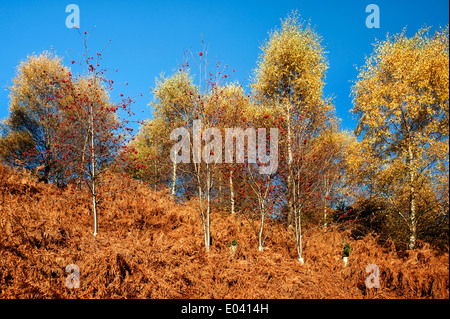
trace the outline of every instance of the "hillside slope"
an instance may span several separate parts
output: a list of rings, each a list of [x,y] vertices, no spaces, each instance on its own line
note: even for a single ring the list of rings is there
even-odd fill
[[[0,166],[0,298],[449,298],[449,271],[448,254],[438,255],[427,247],[399,255],[392,244],[380,246],[374,236],[368,236],[362,240],[352,240],[347,231],[312,232],[305,244],[305,265],[299,265],[296,261],[294,236],[281,225],[276,225],[268,238],[264,252],[258,252],[256,238],[250,225],[242,218],[219,212],[212,213],[212,249],[208,255],[203,249],[201,224],[195,201],[184,204],[173,203],[164,192],[154,192],[144,185],[136,183],[137,188],[111,195],[108,202],[102,203],[99,218],[99,234],[95,240],[92,235],[92,216],[89,210],[89,203],[81,192],[69,189],[59,190],[55,186],[38,183],[26,176]],[[80,289],[67,289],[65,266],[76,263],[80,271]],[[366,288],[365,280],[368,275],[365,271],[368,264],[377,264],[380,270],[380,289]],[[344,268],[341,257],[344,238],[351,243],[352,249],[348,266]],[[106,182],[117,187],[129,186],[120,176],[113,176]],[[239,244],[233,256],[227,244],[235,238]]]

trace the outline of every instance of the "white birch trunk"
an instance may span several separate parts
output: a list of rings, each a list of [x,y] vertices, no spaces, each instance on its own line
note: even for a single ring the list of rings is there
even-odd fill
[[[171,197],[174,198],[175,198],[176,179],[177,163],[173,162],[173,165],[172,180]]]
[[[233,171],[230,171],[229,183],[230,193],[231,210],[231,214],[234,214],[235,212],[235,201],[233,179]]]
[[[410,237],[409,248],[414,250],[417,237],[417,224],[416,211],[415,196],[414,179],[413,156],[412,152],[411,145],[408,145],[408,160],[410,183],[410,206],[409,219]]]
[[[208,163],[207,166],[207,200],[206,221],[206,231],[205,235],[206,251],[209,252],[210,248],[210,218],[211,202],[210,198],[211,182],[211,174],[210,169]]]
[[[95,238],[98,232],[97,206],[96,187],[96,174],[95,157],[94,130],[93,109],[91,105],[90,109],[91,135],[91,179],[91,190],[93,210],[94,220],[94,232],[93,234]]]
[[[263,245],[263,231],[264,227],[265,211],[265,207],[263,199],[260,199],[260,209],[261,213],[260,228],[258,235],[258,251],[262,251],[264,250]]]
[[[292,165],[293,161],[292,146],[292,137],[291,126],[290,115],[290,111],[288,108],[287,113],[287,143],[288,161],[287,165],[288,169],[288,225],[292,224],[292,219],[294,216],[294,209],[293,204],[294,206],[293,197],[293,178]]]

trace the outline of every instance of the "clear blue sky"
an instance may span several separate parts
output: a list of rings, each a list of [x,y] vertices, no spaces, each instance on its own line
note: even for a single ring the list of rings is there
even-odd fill
[[[247,86],[260,53],[260,45],[267,39],[269,31],[280,25],[280,20],[296,9],[304,20],[309,20],[323,38],[330,66],[326,80],[325,96],[334,96],[337,114],[342,120],[342,128],[352,130],[357,125],[349,112],[351,106],[350,87],[357,74],[355,66],[362,66],[365,55],[370,55],[374,39],[383,39],[388,34],[400,33],[405,26],[408,35],[412,35],[423,25],[432,26],[432,31],[449,23],[449,4],[447,0],[409,1],[362,0],[332,1],[303,0],[289,1],[244,1],[151,1],[92,1],[73,0],[69,1],[10,1],[0,0],[0,34],[1,42],[0,59],[0,118],[7,117],[9,101],[7,86],[11,84],[11,79],[15,74],[18,63],[29,55],[53,48],[56,54],[63,57],[66,65],[70,66],[70,60],[77,56],[68,49],[81,51],[82,43],[77,31],[66,27],[66,6],[72,2],[80,7],[80,26],[83,31],[97,26],[89,41],[90,49],[94,52],[101,50],[110,39],[111,43],[104,53],[103,66],[120,70],[111,77],[116,82],[129,82],[128,86],[118,86],[114,93],[134,96],[142,92],[145,96],[136,100],[135,109],[141,120],[151,117],[151,110],[147,105],[152,99],[149,88],[154,86],[156,78],[162,71],[169,75],[182,59],[184,49],[201,50],[201,37],[209,44],[209,61],[219,60],[236,70],[232,78]],[[366,28],[365,21],[368,15],[365,11],[366,6],[372,3],[379,5],[381,26],[378,30]]]

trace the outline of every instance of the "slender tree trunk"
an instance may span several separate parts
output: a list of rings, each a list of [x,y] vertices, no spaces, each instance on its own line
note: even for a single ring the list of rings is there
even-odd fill
[[[38,181],[42,181],[47,184],[49,183],[49,179],[51,167],[51,159],[49,154],[47,152],[47,155],[45,159],[43,176]],[[46,151],[51,150],[52,146],[51,144],[53,144],[51,141],[52,137],[50,133],[50,123],[47,119],[46,125],[44,126],[45,130],[44,137],[45,149]],[[45,118],[48,119],[49,114],[50,114],[48,105],[46,105],[45,111]]]
[[[199,195],[199,201],[201,214],[203,231],[205,247],[206,251],[209,252],[209,242],[207,234],[208,234],[207,220],[203,206],[203,201],[202,196],[203,196],[202,192],[202,188],[200,184],[198,187]]]
[[[417,237],[417,225],[416,208],[415,197],[414,176],[413,157],[411,145],[408,145],[408,157],[409,175],[410,181],[409,180],[410,193],[409,205],[410,204],[409,210],[409,214],[410,226],[409,224],[410,232],[410,239],[409,248],[414,250]]]
[[[294,205],[293,203],[294,216],[295,234],[295,239],[298,258],[298,262],[302,265],[303,265],[303,252],[302,237],[303,239],[302,232],[301,207],[298,203],[297,199],[301,197],[299,193],[296,193],[300,191],[300,185],[296,184],[296,182],[295,181],[292,185],[293,189],[292,189]]]
[[[328,206],[326,200],[327,202],[327,197],[328,197],[330,192],[329,187],[328,181],[327,178],[324,178],[324,187],[325,191],[324,206],[324,226],[326,229],[327,225],[327,208]]]
[[[93,234],[95,238],[98,232],[98,228],[97,211],[97,200],[95,187],[95,183],[93,183],[92,188],[93,186],[92,199],[93,210],[94,220],[94,232]]]
[[[230,192],[231,210],[231,214],[234,214],[235,212],[235,197],[234,193],[233,176],[233,172],[234,171],[230,170],[229,184]]]
[[[297,192],[296,184],[294,181],[293,185],[294,205],[293,204],[295,230],[296,240],[296,248],[299,259],[298,258],[299,263],[303,265],[302,246],[302,238],[301,217],[301,211],[297,202],[297,195],[300,196]],[[299,190],[300,186],[298,186]]]
[[[171,197],[174,198],[175,198],[176,181],[176,179],[177,173],[176,175],[177,169],[177,163],[173,162],[173,165],[172,180]]]
[[[210,235],[209,226],[210,220],[209,215],[209,211],[208,204],[205,210],[203,203],[204,200],[203,195],[203,191],[201,181],[201,167],[199,162],[198,164],[194,164],[195,169],[196,173],[198,188],[198,194],[202,223],[204,239],[205,248],[207,252],[209,252],[210,246]],[[209,184],[207,180],[207,197],[209,197],[208,190],[208,188]]]
[[[207,201],[206,222],[206,232],[205,237],[206,249],[208,253],[210,249],[210,248],[211,240],[210,242],[211,237],[210,230],[210,222],[211,200],[210,196],[211,186],[211,174],[210,169],[208,163],[207,165]]]
[[[293,179],[292,164],[293,160],[292,147],[292,135],[291,128],[290,111],[288,108],[287,117],[287,143],[288,161],[287,165],[288,171],[288,221],[287,219],[288,225],[292,225],[292,221],[294,217],[294,213],[293,190]]]
[[[97,206],[96,185],[96,180],[97,176],[96,172],[95,157],[94,130],[93,109],[91,105],[90,109],[90,113],[91,133],[90,131],[91,146],[91,190],[93,210],[94,220],[94,232],[93,234],[95,238],[98,232]]]
[[[302,234],[301,217],[301,213],[298,208],[294,208],[295,214],[295,224],[296,242],[297,246],[296,244],[297,253],[299,258],[298,261],[302,264],[303,264],[302,247]]]
[[[98,232],[98,219],[97,204],[96,183],[95,162],[93,158],[92,161],[92,179],[91,183],[92,199],[93,210],[94,222],[94,232],[93,234],[95,238]]]
[[[224,206],[223,205],[223,198],[222,193],[223,193],[222,189],[222,185],[223,181],[222,182],[222,177],[220,174],[219,178],[218,189],[217,199],[218,197],[217,201],[220,207]]]
[[[260,229],[258,235],[258,251],[263,251],[263,231],[264,227],[265,209],[264,203],[261,198],[260,201],[260,208],[261,212]]]
[[[81,163],[84,163],[85,159],[86,152],[86,148],[88,144],[89,135],[87,134],[86,133],[86,137],[84,142],[82,151],[81,156]],[[77,187],[79,189],[81,189],[82,185],[83,178],[81,173],[80,175],[77,184],[78,184]]]
[[[414,187],[411,187],[411,194],[410,205],[411,205],[410,212],[410,233],[411,233],[410,237],[410,241],[409,248],[414,250],[417,237],[417,228],[416,211],[415,206],[414,191],[415,193]]]

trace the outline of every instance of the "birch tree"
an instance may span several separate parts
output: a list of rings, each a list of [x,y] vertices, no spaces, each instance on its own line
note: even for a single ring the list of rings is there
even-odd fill
[[[264,43],[252,87],[255,93],[256,105],[267,110],[268,116],[272,114],[279,119],[280,131],[280,143],[283,153],[280,157],[286,161],[280,167],[279,173],[286,188],[287,221],[289,225],[295,225],[297,247],[301,247],[301,230],[300,217],[301,211],[296,200],[296,192],[300,189],[295,184],[295,179],[300,177],[299,165],[304,165],[305,161],[301,160],[304,148],[312,142],[329,121],[333,108],[330,100],[323,97],[323,90],[326,70],[328,66],[320,36],[309,25],[305,25],[295,11],[282,22],[281,28],[270,33],[268,41]],[[303,260],[299,249],[299,261]],[[296,157],[300,159],[295,162]]]
[[[164,125],[171,130],[176,128],[187,127],[192,118],[192,112],[194,108],[194,101],[198,95],[198,89],[194,84],[189,72],[189,68],[184,65],[184,69],[180,69],[171,76],[166,79],[163,75],[156,83],[156,87],[154,91],[155,97],[155,101],[151,104],[154,109],[154,118],[158,121],[152,125],[160,124]],[[159,141],[153,141],[153,143],[161,143],[168,147],[163,147],[159,158],[159,162],[164,161],[161,159],[170,159],[170,144],[169,133]],[[171,194],[174,198],[176,194],[177,177],[179,168],[177,163],[172,161],[171,184]],[[161,132],[168,131],[159,125]]]
[[[171,192],[174,196],[177,177],[176,173],[177,171],[170,159],[169,153],[171,144],[168,138],[170,134],[170,128],[162,117],[155,117],[144,122],[137,133],[127,146],[127,150],[123,154],[124,157],[123,162],[125,165],[124,169],[135,178],[142,181],[156,189],[164,187],[171,187]],[[175,176],[172,174],[175,170]]]
[[[240,128],[247,124],[247,120],[252,116],[249,114],[251,102],[249,97],[245,95],[243,88],[236,83],[232,83],[217,87],[215,90],[216,93],[210,96],[208,100],[208,105],[213,108],[217,118],[217,127],[221,132],[224,138],[227,129]],[[239,205],[235,191],[236,183],[239,183],[239,167],[236,163],[234,153],[231,160],[222,164],[217,172],[219,174],[218,179],[218,187],[222,188],[222,185],[228,189],[227,195],[229,196],[230,211],[232,215],[235,213]],[[222,154],[225,154],[225,148],[227,141],[222,146]],[[223,194],[218,195],[223,197]]]
[[[409,227],[409,248],[415,248],[417,237],[418,213],[417,204],[420,191],[427,180],[437,186],[440,169],[448,170],[449,60],[448,26],[430,35],[427,28],[422,28],[412,37],[407,37],[405,32],[387,38],[374,44],[374,51],[360,70],[357,80],[352,89],[353,101],[354,105],[352,111],[357,117],[358,123],[356,134],[361,137],[365,152],[371,153],[375,159],[373,177],[385,190],[389,200],[394,201],[400,198],[400,193],[408,193],[407,207],[398,207],[397,212]]]
[[[247,220],[254,231],[258,242],[258,251],[264,251],[264,244],[276,222],[275,220],[280,216],[279,209],[283,201],[283,190],[280,186],[279,175],[277,175],[278,165],[280,161],[278,144],[279,128],[274,125],[274,119],[248,100],[245,104],[245,112],[243,117],[238,120],[239,127],[235,129],[226,129],[225,138],[228,147],[234,151],[234,144],[236,145],[236,153],[240,152],[233,159],[231,169],[233,176],[233,190],[239,214]],[[236,143],[234,143],[234,135],[236,139]],[[270,228],[266,227],[271,224]]]
[[[186,59],[181,68],[189,68],[191,63],[193,67],[197,67],[197,73],[194,79],[199,82],[187,93],[190,100],[190,107],[186,109],[186,121],[183,126],[172,131],[170,139],[178,142],[171,149],[171,160],[188,164],[183,166],[183,170],[192,177],[192,181],[195,187],[198,200],[206,252],[209,252],[211,241],[211,218],[212,202],[214,195],[214,189],[217,185],[217,173],[222,161],[222,137],[219,128],[222,119],[221,114],[222,108],[217,102],[222,90],[221,86],[228,76],[225,72],[226,67],[217,61],[215,69],[208,68],[207,50],[204,46],[202,51],[195,54],[191,51],[185,51]]]
[[[322,115],[332,110],[331,104],[323,98],[323,90],[325,74],[328,65],[320,38],[317,34],[308,24],[306,27],[295,12],[282,21],[281,28],[270,33],[269,39],[262,47],[262,53],[255,73],[255,77],[252,85],[258,105],[262,108],[272,108],[275,113],[283,118],[282,123],[285,149],[288,205],[288,223],[292,225],[294,216],[293,197],[293,180],[294,140],[293,131],[298,122],[307,119],[311,128],[319,127],[325,119]],[[302,140],[311,136],[306,128],[306,136],[297,137]]]

